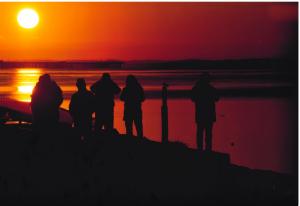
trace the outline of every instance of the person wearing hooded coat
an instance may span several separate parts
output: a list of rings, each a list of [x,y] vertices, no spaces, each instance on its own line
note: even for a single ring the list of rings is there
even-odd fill
[[[54,80],[52,80],[49,74],[45,74],[40,76],[39,80],[35,86],[32,93],[31,98],[31,102],[30,104],[33,117],[33,123],[38,126],[48,126],[57,124],[59,120],[59,108],[63,100],[62,90],[59,87]]]
[[[138,137],[142,138],[143,136],[142,112],[142,102],[145,100],[144,91],[142,87],[137,80],[134,75],[128,75],[126,81],[126,85],[124,89],[122,91],[120,97],[121,101],[124,101],[124,115],[123,119],[125,122],[126,131],[127,135],[128,135],[132,136],[133,124],[134,123],[136,128],[137,134]]]
[[[94,97],[93,93],[87,90],[86,87],[86,83],[84,79],[82,78],[78,78],[76,84],[78,91],[74,93],[71,97],[71,100],[69,106],[69,110],[74,122],[74,126],[82,137],[85,137],[90,135],[91,134],[92,124],[92,115],[94,111]]]
[[[96,82],[91,86],[91,90],[95,95],[95,130],[100,130],[103,128],[108,132],[112,132],[114,123],[114,96],[120,93],[121,90],[119,86],[113,81],[108,73],[104,73],[101,79]]]
[[[203,73],[200,77],[191,91],[191,98],[195,105],[195,109],[196,113],[195,118],[197,126],[197,146],[200,151],[203,151],[203,134],[205,130],[205,151],[212,151],[212,136],[213,125],[216,120],[216,113],[215,102],[219,100],[219,96],[217,91],[210,83],[210,77],[208,73]]]

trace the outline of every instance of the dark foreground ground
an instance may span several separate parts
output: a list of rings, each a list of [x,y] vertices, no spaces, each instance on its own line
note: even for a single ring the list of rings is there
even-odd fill
[[[143,139],[139,139],[116,134],[112,136],[95,134],[85,141],[81,141],[74,130],[62,125],[48,130],[38,135],[33,132],[30,125],[0,125],[0,205],[120,205],[216,205],[220,206],[229,205],[297,205],[297,177],[265,171],[254,170],[229,164],[229,155],[216,153],[210,154],[201,154],[178,143],[162,144]]]

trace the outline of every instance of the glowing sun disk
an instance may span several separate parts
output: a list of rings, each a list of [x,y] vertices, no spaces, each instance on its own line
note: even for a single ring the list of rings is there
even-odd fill
[[[29,29],[33,28],[37,25],[39,21],[39,17],[36,11],[32,9],[26,8],[27,9],[23,9],[18,13],[17,20],[20,26],[24,28]]]

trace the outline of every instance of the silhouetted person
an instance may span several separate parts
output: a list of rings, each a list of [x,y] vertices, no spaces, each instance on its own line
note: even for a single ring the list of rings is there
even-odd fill
[[[91,86],[91,90],[95,95],[95,111],[96,117],[95,126],[95,130],[100,129],[102,129],[102,127],[109,132],[112,132],[114,118],[113,120],[114,114],[114,96],[119,93],[120,93],[121,90],[118,85],[114,82],[113,81],[108,73],[104,73],[101,79],[99,80]]]
[[[86,83],[84,79],[82,78],[78,78],[76,84],[78,91],[72,95],[71,100],[69,106],[69,110],[72,117],[73,117],[74,125],[81,137],[85,137],[89,135],[90,135],[92,127],[92,115],[94,111],[94,97],[93,93],[87,90],[86,87]]]
[[[63,100],[62,91],[59,86],[58,86],[54,80],[52,80],[49,74],[45,74],[41,76],[40,76],[39,80],[35,86],[32,93],[31,98],[31,108],[33,117],[33,121],[36,126],[48,126],[57,124],[59,120],[59,108]]]
[[[128,75],[126,81],[126,85],[124,89],[122,91],[120,97],[121,100],[124,101],[124,115],[123,120],[125,121],[126,131],[127,135],[128,135],[132,136],[133,134],[132,130],[133,126],[133,121],[134,123],[136,128],[137,134],[137,136],[142,138],[143,136],[142,112],[141,104],[145,99],[144,95],[144,91],[142,87],[137,80],[133,75]]]
[[[217,91],[214,87],[210,85],[209,80],[210,82],[210,77],[208,73],[203,73],[195,85],[192,89],[191,94],[191,98],[195,105],[196,114],[197,132],[197,145],[199,150],[202,151],[203,149],[203,132],[205,131],[206,136],[205,141],[206,148],[204,149],[207,151],[212,151],[212,133],[213,125],[216,120],[216,116],[215,103],[219,98]]]

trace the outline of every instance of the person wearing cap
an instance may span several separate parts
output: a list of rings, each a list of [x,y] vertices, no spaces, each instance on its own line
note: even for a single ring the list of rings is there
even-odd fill
[[[204,151],[203,144],[203,134],[205,130],[205,151],[212,152],[212,137],[213,125],[216,120],[216,113],[215,102],[219,101],[219,96],[216,88],[213,87],[210,83],[210,75],[207,73],[203,73],[192,89],[191,92],[191,98],[195,105],[195,109],[196,113],[195,118],[197,126],[197,146],[200,151]]]
[[[91,134],[92,124],[92,115],[94,111],[94,97],[93,93],[87,90],[86,87],[86,83],[84,79],[82,78],[77,79],[76,85],[78,90],[78,91],[72,95],[71,100],[69,106],[69,110],[74,122],[74,126],[77,130],[82,138],[86,137]]]

